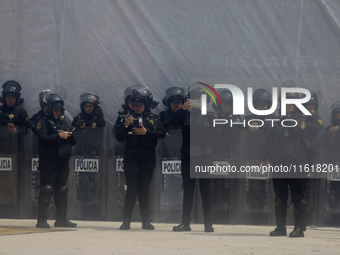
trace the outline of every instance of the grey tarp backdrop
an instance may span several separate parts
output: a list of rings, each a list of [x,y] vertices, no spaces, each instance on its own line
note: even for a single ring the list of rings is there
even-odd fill
[[[54,0],[0,0],[0,84],[11,78],[22,83],[24,105],[31,117],[38,109],[37,94],[43,89],[50,89],[57,85],[67,86],[66,115],[68,122],[79,112],[79,95],[84,91],[92,91],[99,94],[107,121],[114,122],[123,100],[122,93],[126,87],[135,84],[143,84],[149,86],[156,100],[161,101],[167,88],[173,85],[179,85],[187,88],[193,79],[201,80],[215,78],[237,85],[246,91],[246,87],[263,88],[279,87],[284,79],[292,79],[300,86],[315,91],[320,90],[325,96],[319,112],[327,126],[329,122],[331,104],[340,99],[340,93],[338,89],[340,72],[340,1],[336,0],[189,0],[170,0],[166,1],[150,0]],[[160,104],[155,111],[160,112],[164,107]]]

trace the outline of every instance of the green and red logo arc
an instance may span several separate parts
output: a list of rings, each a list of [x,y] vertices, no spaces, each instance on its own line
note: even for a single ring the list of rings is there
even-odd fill
[[[209,85],[201,82],[197,82],[200,84],[205,86],[210,89],[210,90],[214,92],[214,93],[217,97],[222,107],[222,102],[220,98],[220,97],[215,89]],[[198,87],[200,88],[198,89],[200,89],[207,93],[213,100],[216,106],[217,106],[216,100],[215,99],[211,92],[206,89]]]

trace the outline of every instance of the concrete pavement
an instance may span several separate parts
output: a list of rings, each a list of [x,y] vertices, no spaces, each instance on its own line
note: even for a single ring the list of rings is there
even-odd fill
[[[0,255],[7,254],[21,254],[34,255],[45,254],[49,255],[60,254],[74,255],[83,254],[96,254],[100,255],[111,254],[213,254],[280,254],[299,255],[310,254],[314,255],[329,254],[340,254],[340,228],[308,228],[304,238],[274,237],[268,237],[269,232],[275,228],[271,226],[222,225],[214,225],[215,233],[204,233],[202,224],[191,224],[192,232],[172,232],[173,224],[154,223],[156,231],[142,230],[140,222],[133,222],[129,231],[119,231],[120,222],[75,221],[78,225],[76,229],[52,228],[46,232],[35,228],[36,220],[26,220],[0,219]],[[293,226],[288,226],[288,232],[292,231]],[[53,221],[48,222],[53,226]]]

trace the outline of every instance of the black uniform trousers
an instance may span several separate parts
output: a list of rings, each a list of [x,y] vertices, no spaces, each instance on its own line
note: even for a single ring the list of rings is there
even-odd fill
[[[149,209],[150,203],[149,192],[149,188],[153,175],[156,164],[156,155],[154,149],[134,148],[126,148],[124,155],[124,172],[126,180],[127,188],[125,199],[124,213],[131,218],[134,207],[137,195],[139,200],[140,209],[142,217],[149,217]]]
[[[190,217],[192,209],[194,192],[195,188],[196,180],[195,178],[190,178],[190,155],[185,152],[181,159],[181,172],[183,184],[183,216]],[[203,211],[205,219],[212,216],[212,195],[211,191],[212,187],[212,180],[205,178],[198,178],[200,193],[202,201]]]
[[[275,178],[275,173],[273,176],[273,186],[276,198],[275,199],[275,209],[277,225],[280,228],[284,228],[286,220],[287,203],[289,194],[288,189],[288,185],[291,192],[292,201],[294,205],[295,222],[295,226],[300,228],[303,232],[305,230],[307,218],[307,214],[308,206],[306,198],[306,188],[307,180],[304,178]],[[291,160],[292,164],[300,165],[297,161]],[[283,165],[287,165],[287,161]],[[281,164],[272,164],[275,165],[279,165]]]
[[[69,158],[62,158],[49,155],[42,155],[40,154],[39,160],[40,182],[40,187],[47,186],[45,185],[50,185],[55,189],[53,190],[58,191],[64,186],[66,186],[68,177],[69,175],[70,168],[69,167]]]

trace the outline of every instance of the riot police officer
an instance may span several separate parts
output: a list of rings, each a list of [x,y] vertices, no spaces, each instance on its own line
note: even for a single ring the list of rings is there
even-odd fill
[[[72,147],[76,142],[72,132],[69,132],[69,128],[62,115],[64,111],[64,101],[55,93],[46,94],[43,104],[44,118],[38,118],[36,125],[36,132],[39,144],[39,168],[41,180],[40,181],[40,192],[38,202],[38,220],[36,226],[38,228],[48,228],[50,227],[47,221],[47,213],[52,195],[54,194],[54,200],[56,208],[56,220],[54,224],[55,227],[76,227],[76,224],[67,220],[66,216],[68,199],[67,197],[68,189],[66,185],[69,173],[69,159],[72,155]]]
[[[250,114],[244,118],[245,126],[244,130],[248,131],[246,134],[245,144],[243,149],[245,153],[245,164],[253,165],[257,164],[263,150],[264,144],[265,139],[266,141],[266,134],[272,122],[267,122],[266,119],[275,119],[276,116],[273,114],[263,116],[261,115]],[[266,193],[267,185],[266,181],[262,180],[258,180],[250,179],[248,182],[248,188],[249,202],[252,209],[256,210],[260,210],[266,206]],[[264,89],[257,89],[253,94],[253,107],[257,110],[269,110],[272,106],[272,95],[268,90]],[[261,220],[262,214],[252,213],[253,222]]]
[[[184,194],[183,199],[183,212],[181,224],[173,227],[173,231],[191,231],[190,224],[191,214],[196,178],[190,178],[190,158],[192,157],[196,160],[204,159],[212,162],[212,158],[210,141],[211,137],[205,131],[209,131],[212,119],[210,114],[205,115],[201,115],[200,106],[196,105],[204,92],[200,89],[198,83],[195,83],[189,87],[188,94],[189,99],[183,104],[181,108],[177,110],[169,120],[169,126],[176,126],[180,125],[182,130],[181,166],[181,170],[183,185],[183,190]],[[203,208],[204,218],[204,224],[205,232],[214,232],[212,225],[212,206],[211,179],[205,178],[199,178],[199,185]],[[191,141],[190,126],[198,130],[197,134],[205,134],[194,141]],[[191,120],[196,123],[190,123]]]
[[[155,148],[157,144],[157,140],[165,137],[165,132],[157,115],[153,114],[150,110],[153,101],[153,97],[149,89],[143,86],[139,86],[134,88],[131,92],[131,101],[133,108],[133,112],[127,113],[125,117],[117,120],[115,125],[116,133],[116,139],[120,142],[126,141],[126,145],[124,153],[124,172],[126,180],[127,188],[124,207],[124,223],[120,226],[120,230],[126,230],[130,229],[130,224],[137,195],[138,195],[139,202],[142,219],[142,229],[154,230],[154,226],[150,223],[149,216],[149,189],[156,163]]]
[[[331,112],[331,125],[325,129],[324,146],[323,145],[324,151],[324,159],[327,164],[339,165],[340,159],[340,151],[339,147],[340,139],[340,100],[332,105]],[[340,208],[340,201],[339,197],[340,191],[340,183],[337,181],[331,181],[329,187],[328,207],[332,210],[336,210]],[[332,222],[338,222],[338,217],[334,217]]]
[[[217,105],[213,104],[214,111],[217,111],[217,119],[223,119],[227,120],[227,124],[223,125],[219,125],[217,128],[218,136],[215,136],[214,147],[214,154],[216,159],[221,160],[226,160],[226,159],[230,160],[231,156],[232,148],[235,148],[236,142],[236,136],[235,123],[241,122],[241,116],[233,114],[233,97],[231,92],[227,89],[222,89],[217,91],[220,97],[222,104],[221,106],[219,103]],[[229,125],[232,122],[234,126]],[[241,126],[238,125],[236,129],[237,129]]]
[[[304,107],[313,115],[309,116],[306,116],[306,123],[305,136],[315,147],[317,144],[317,132],[323,129],[323,122],[321,118],[319,117],[317,113],[318,107],[318,98],[316,93],[312,93],[311,96],[310,100],[306,103],[305,102]]]
[[[43,103],[45,96],[51,92],[51,90],[43,90],[39,93],[38,98],[38,99],[41,109],[42,110],[40,110],[32,116],[29,120],[30,126],[32,130],[34,133],[36,132],[35,125],[38,118],[43,118],[44,116],[43,107]]]
[[[105,126],[105,122],[103,112],[100,105],[99,98],[95,93],[91,92],[85,92],[80,95],[80,103],[81,113],[76,116],[73,120],[73,121],[71,125],[79,128],[92,127],[92,128],[101,127]]]
[[[15,125],[21,126],[28,125],[28,119],[27,112],[20,106],[23,102],[23,99],[20,98],[22,91],[21,85],[17,81],[11,80],[4,82],[2,89],[2,96],[1,100],[3,104],[0,108],[0,125],[7,125],[9,129],[12,133],[16,133]]]
[[[305,164],[305,151],[303,138],[306,125],[306,119],[293,104],[286,104],[286,115],[280,115],[280,122],[272,128],[268,129],[266,141],[261,159],[261,166],[265,165],[265,162],[269,156],[272,166],[292,166],[296,168]],[[306,230],[307,210],[307,203],[305,193],[305,173],[297,173],[296,176],[292,176],[288,173],[280,172],[276,173],[272,173],[274,190],[276,196],[275,203],[276,229],[270,232],[270,236],[286,236],[286,220],[288,193],[288,186],[290,187],[292,198],[294,205],[295,223],[294,230],[290,233],[289,237],[304,237],[304,231]],[[287,93],[286,98],[301,98],[301,95],[297,93]],[[282,121],[286,121],[283,126]],[[295,122],[298,125],[294,126]]]
[[[183,105],[187,98],[186,93],[184,89],[178,86],[173,86],[166,90],[165,95],[166,96],[162,99],[163,103],[167,108],[166,110],[161,112],[159,115],[162,122],[163,127],[166,129],[170,128],[168,121],[175,112]]]

